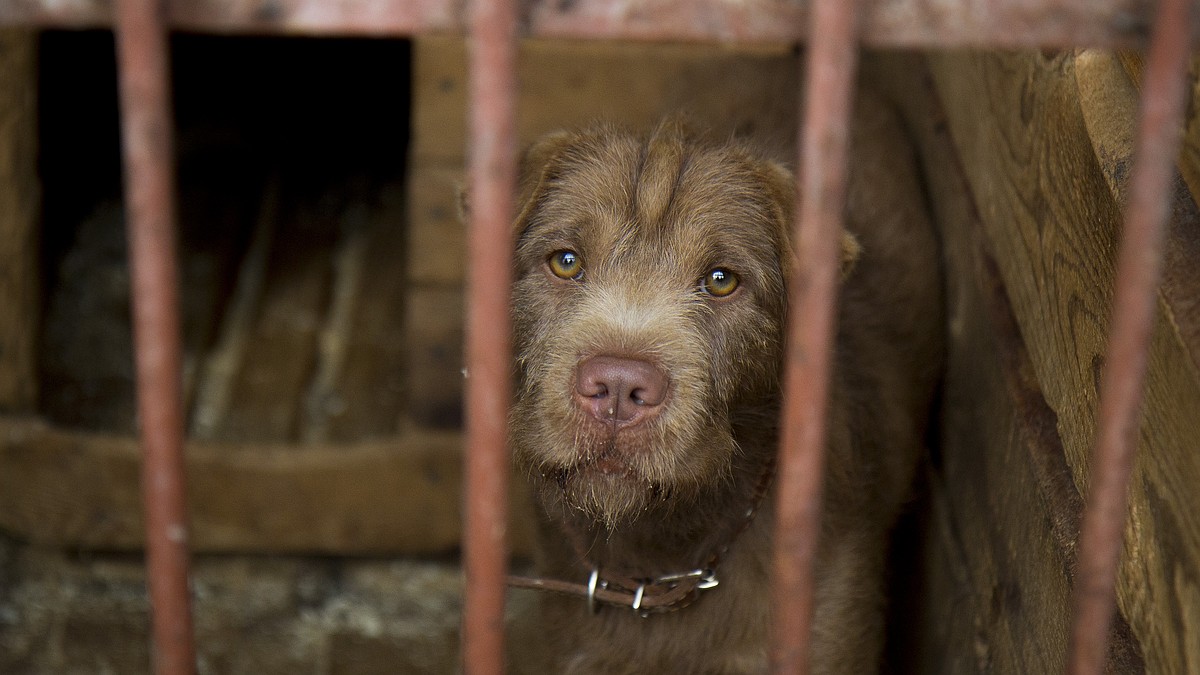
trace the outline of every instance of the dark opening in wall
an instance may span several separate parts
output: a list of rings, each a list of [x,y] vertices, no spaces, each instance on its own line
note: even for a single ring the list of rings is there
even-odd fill
[[[403,179],[409,134],[410,48],[406,41],[376,40],[176,36],[172,40],[179,188],[179,216],[189,434],[220,440],[335,440],[390,433],[397,420],[403,380],[398,357],[382,348],[385,325],[376,334],[358,329],[381,312],[358,300],[385,282],[386,267],[398,268],[403,248]],[[43,267],[45,273],[40,408],[52,423],[88,429],[130,432],[134,426],[132,351],[121,188],[114,46],[109,32],[49,32],[42,37],[40,55],[40,170],[44,188]],[[392,307],[397,322],[403,308]]]

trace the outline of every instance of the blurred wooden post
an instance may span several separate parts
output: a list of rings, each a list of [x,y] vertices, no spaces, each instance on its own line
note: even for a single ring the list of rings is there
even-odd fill
[[[31,30],[0,30],[0,410],[31,410],[37,399],[35,338],[38,324],[38,261],[37,240],[40,192],[36,163],[37,143],[36,58],[37,33]]]

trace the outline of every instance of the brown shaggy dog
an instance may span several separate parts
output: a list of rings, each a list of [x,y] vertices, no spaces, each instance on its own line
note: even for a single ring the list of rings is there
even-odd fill
[[[592,613],[583,596],[548,593],[514,631],[513,664],[520,673],[762,673],[768,669],[771,495],[767,492],[776,452],[786,285],[794,260],[788,236],[794,212],[793,179],[786,170],[736,144],[709,141],[670,121],[643,138],[604,129],[552,135],[531,148],[524,161],[513,295],[518,386],[512,417],[512,442],[518,462],[530,475],[541,520],[538,576],[584,585],[596,569],[596,597],[621,593],[641,610],[605,603]],[[882,640],[884,565],[887,535],[907,492],[940,362],[942,326],[937,248],[912,175],[910,156],[887,116],[866,110],[856,123],[854,164],[836,361],[831,408],[824,519],[818,565],[814,673],[865,673],[876,669]],[[720,585],[707,589],[660,578],[696,570],[715,576]],[[646,609],[684,584],[685,597]]]

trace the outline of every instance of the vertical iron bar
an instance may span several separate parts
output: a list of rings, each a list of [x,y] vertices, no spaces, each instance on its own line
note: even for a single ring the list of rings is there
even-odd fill
[[[467,448],[465,486],[464,564],[466,580],[463,634],[464,669],[471,675],[502,673],[504,641],[503,621],[507,562],[507,506],[509,466],[507,451],[507,421],[512,367],[509,304],[511,277],[511,227],[516,177],[516,6],[514,0],[476,0],[472,3],[470,34],[470,137],[469,160],[470,208],[468,297],[466,323],[466,357],[468,377],[466,396]]]
[[[138,406],[143,457],[142,482],[145,517],[148,582],[152,610],[154,669],[160,675],[186,675],[194,672],[195,662],[188,578],[189,557],[183,457],[182,365],[180,332],[173,135],[167,36],[163,5],[156,0],[118,0],[115,27],[119,74],[127,224],[130,258]]]
[[[1067,670],[1074,675],[1097,675],[1105,670],[1110,629],[1115,606],[1115,587],[1128,499],[1128,485],[1137,444],[1149,344],[1153,328],[1162,263],[1166,227],[1170,211],[1170,193],[1182,134],[1190,44],[1189,0],[1163,0],[1159,4],[1148,56],[1130,190],[1118,260],[1110,333],[1103,371],[1097,437],[1091,460],[1088,496],[1079,542],[1079,566],[1073,593],[1074,615]]]
[[[799,193],[796,232],[798,260],[789,291],[789,330],[785,376],[775,533],[772,669],[776,673],[807,673],[810,666],[812,621],[814,606],[813,575],[820,521],[827,406],[838,279],[839,243],[847,182],[849,129],[858,56],[857,34],[861,11],[858,0],[816,0],[813,4],[804,101],[805,115],[801,130]]]

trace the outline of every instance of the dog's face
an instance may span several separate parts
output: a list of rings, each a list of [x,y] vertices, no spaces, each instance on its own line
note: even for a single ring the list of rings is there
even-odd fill
[[[518,385],[512,416],[513,442],[518,459],[541,484],[543,502],[584,512],[610,528],[654,508],[678,508],[707,488],[729,479],[738,448],[734,431],[738,424],[770,425],[779,384],[786,267],[790,262],[786,234],[791,217],[793,184],[787,172],[736,147],[699,142],[677,126],[665,124],[647,140],[606,131],[551,136],[532,148],[523,167],[522,212],[518,218],[513,312]]]

